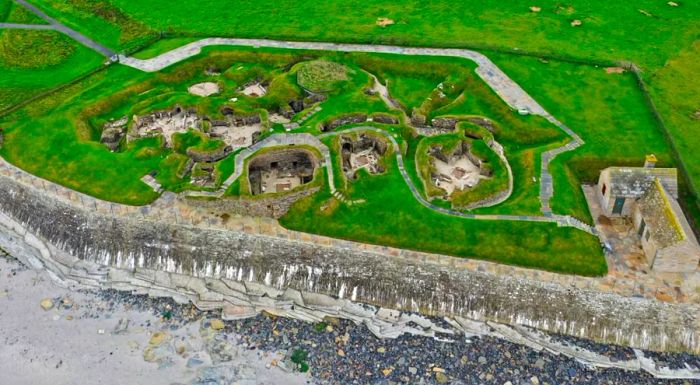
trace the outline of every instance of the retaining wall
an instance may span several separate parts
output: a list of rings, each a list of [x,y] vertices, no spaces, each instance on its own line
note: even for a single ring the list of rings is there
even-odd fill
[[[363,251],[356,247],[342,247],[343,243],[326,246],[267,236],[177,224],[173,221],[104,214],[94,210],[88,210],[54,198],[33,186],[22,184],[9,177],[0,176],[0,248],[31,263],[42,264],[59,277],[68,277],[82,283],[119,288],[125,277],[139,277],[144,289],[188,299],[187,293],[197,293],[198,305],[204,307],[221,307],[232,302],[207,285],[254,287],[262,300],[284,299],[284,293],[299,293],[338,313],[338,302],[326,301],[334,298],[349,306],[353,301],[373,304],[389,308],[526,326],[608,342],[655,350],[680,350],[700,352],[698,306],[690,304],[668,304],[640,298],[633,298],[537,281],[489,274],[460,268],[457,258],[427,255],[422,259]],[[293,308],[294,300],[284,305]]]

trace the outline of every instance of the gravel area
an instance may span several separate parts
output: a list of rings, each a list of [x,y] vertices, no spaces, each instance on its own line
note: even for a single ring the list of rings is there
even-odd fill
[[[611,345],[598,343],[591,340],[558,334],[549,334],[553,341],[560,342],[568,345],[582,348],[610,358],[612,362],[619,361],[623,361],[637,359],[633,349],[632,348],[615,345]]]

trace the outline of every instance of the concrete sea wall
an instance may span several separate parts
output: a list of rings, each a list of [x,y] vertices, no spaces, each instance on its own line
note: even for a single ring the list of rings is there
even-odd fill
[[[691,304],[672,304],[537,281],[472,271],[455,266],[455,258],[441,257],[418,259],[329,245],[325,246],[255,234],[180,224],[167,220],[109,215],[58,199],[35,187],[0,175],[0,248],[30,264],[43,265],[60,279],[89,285],[147,292],[156,295],[170,295],[182,301],[192,300],[201,308],[224,308],[224,316],[235,318],[268,308],[272,312],[296,312],[296,317],[306,313],[309,320],[316,320],[324,314],[342,314],[348,318],[390,319],[399,316],[388,310],[384,313],[369,312],[357,303],[369,303],[386,308],[529,327],[645,349],[700,352],[698,306]]]

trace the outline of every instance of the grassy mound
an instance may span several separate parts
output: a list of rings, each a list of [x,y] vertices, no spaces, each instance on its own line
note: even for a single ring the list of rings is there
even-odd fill
[[[321,60],[302,63],[297,70],[297,83],[302,87],[312,92],[320,93],[321,92],[329,92],[337,89],[340,84],[348,80],[348,68],[336,62]]]
[[[58,32],[52,31],[16,30],[5,30],[0,35],[0,65],[25,69],[38,69],[59,64],[65,60],[75,52],[76,48],[69,38]]]

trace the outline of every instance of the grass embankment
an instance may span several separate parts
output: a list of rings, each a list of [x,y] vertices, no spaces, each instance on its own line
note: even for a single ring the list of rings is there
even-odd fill
[[[435,146],[439,146],[439,151],[447,157],[451,156],[463,142],[468,143],[470,152],[476,157],[484,162],[484,167],[488,167],[492,174],[489,178],[479,180],[478,184],[473,187],[462,190],[456,189],[448,198],[448,204],[455,208],[465,207],[493,196],[508,189],[508,175],[504,164],[493,150],[489,148],[483,139],[475,139],[467,138],[460,129],[458,133],[431,137],[422,139],[417,148],[417,166],[422,180],[424,194],[429,200],[436,199],[441,200],[446,195],[446,191],[436,186],[431,176],[437,172],[433,163],[436,159],[428,153]]]

